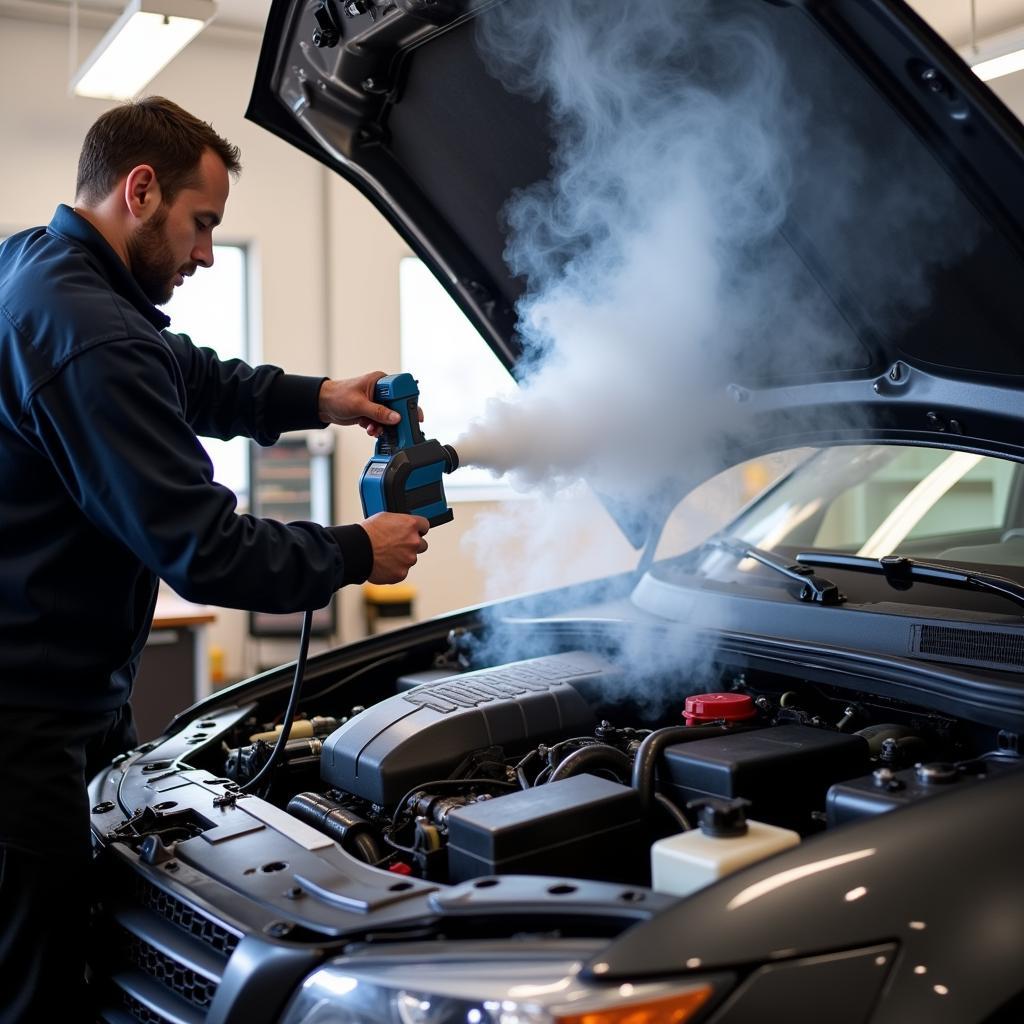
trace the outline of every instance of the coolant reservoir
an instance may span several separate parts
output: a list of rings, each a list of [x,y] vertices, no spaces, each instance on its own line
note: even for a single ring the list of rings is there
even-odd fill
[[[745,811],[748,801],[707,799],[688,805],[699,812],[699,827],[659,840],[651,846],[652,887],[655,891],[680,896],[685,896],[745,866],[797,845],[801,839],[798,832],[745,818]]]

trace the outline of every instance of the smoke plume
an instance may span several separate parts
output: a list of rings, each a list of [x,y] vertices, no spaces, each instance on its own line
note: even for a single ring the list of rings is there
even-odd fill
[[[508,265],[527,285],[517,310],[527,378],[516,400],[497,402],[456,444],[464,462],[515,473],[522,484],[552,486],[580,476],[614,497],[647,496],[678,474],[706,456],[709,466],[737,416],[725,385],[749,377],[785,384],[813,372],[858,370],[872,361],[863,339],[912,315],[928,301],[929,272],[973,242],[951,211],[955,191],[914,137],[880,103],[871,86],[838,55],[804,14],[748,0],[558,0],[515,0],[492,7],[479,20],[479,43],[489,69],[507,89],[548,105],[555,146],[550,177],[514,194],[506,206]],[[832,282],[828,291],[814,262],[824,250]],[[844,291],[856,295],[857,316],[841,304]]]
[[[511,473],[515,485],[555,496],[581,477],[616,507],[637,538],[658,527],[683,492],[708,476],[742,427],[730,382],[795,383],[807,374],[851,373],[873,364],[869,337],[914,316],[928,300],[930,265],[952,260],[973,242],[949,210],[955,194],[921,146],[887,110],[871,87],[800,10],[744,0],[513,0],[490,8],[479,19],[479,44],[488,68],[506,89],[547,105],[554,145],[549,176],[512,196],[504,211],[507,229],[506,263],[527,284],[517,310],[526,371],[517,397],[497,402],[455,444],[462,462]],[[549,501],[543,531],[524,521],[525,550],[516,563],[530,567],[529,586],[537,586],[537,566],[550,569],[549,586],[564,579],[565,560],[595,561],[580,530],[574,498]],[[499,588],[509,593],[509,561],[493,555],[508,546],[512,516],[479,523],[471,539],[505,575]],[[530,531],[567,538],[557,556],[530,548]],[[823,288],[815,256],[827,252],[832,288]],[[890,167],[863,152],[864,139],[890,154]],[[844,293],[854,294],[857,316],[841,302]]]
[[[768,332],[783,302],[770,273],[735,275],[739,260],[772,237],[785,217],[792,174],[786,144],[780,140],[785,82],[769,41],[742,17],[720,22],[707,17],[711,3],[664,0],[636,5],[575,1],[500,5],[481,20],[481,44],[494,74],[509,88],[549,103],[557,145],[552,176],[514,196],[508,206],[508,266],[528,282],[519,310],[519,329],[533,371],[516,400],[491,403],[487,416],[455,444],[464,462],[514,472],[522,485],[565,483],[582,474],[601,491],[642,495],[675,476],[680,463],[699,456],[730,414],[717,387],[729,377],[738,336],[757,326]]]

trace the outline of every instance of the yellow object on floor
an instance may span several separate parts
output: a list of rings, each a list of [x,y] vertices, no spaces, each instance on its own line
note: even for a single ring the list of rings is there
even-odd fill
[[[364,611],[367,634],[379,633],[407,625],[415,621],[414,606],[417,590],[413,585],[406,583],[383,585],[363,583]]]

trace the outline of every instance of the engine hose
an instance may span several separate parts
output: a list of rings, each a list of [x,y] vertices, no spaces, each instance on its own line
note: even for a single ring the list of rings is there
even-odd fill
[[[606,744],[593,744],[577,750],[570,754],[553,769],[547,781],[549,783],[568,778],[579,773],[590,772],[603,768],[613,770],[617,775],[628,776],[631,764],[630,757],[619,749]]]
[[[303,684],[312,627],[313,610],[307,610],[303,614],[298,653],[289,698],[277,741],[271,752],[269,759],[254,777],[240,787],[240,791],[260,793],[259,785],[266,779],[268,791],[272,780],[272,774],[276,768],[289,737],[298,707]]]
[[[530,761],[539,756],[538,751],[535,749],[528,752],[526,756],[521,759],[515,767],[515,771],[520,787],[524,790],[531,788],[531,784],[525,772],[525,768]]]
[[[350,851],[363,861],[369,864],[378,864],[386,856],[370,833],[360,832],[353,836],[351,840],[352,845],[355,849]]]
[[[656,764],[665,748],[673,745],[720,736],[728,732],[736,732],[757,726],[707,724],[692,726],[672,726],[656,730],[645,737],[637,751],[633,764],[632,777],[632,786],[639,793],[644,810],[650,811],[654,802],[654,784]]]
[[[679,809],[673,802],[663,795],[655,792],[654,796],[657,806],[661,807],[674,822],[679,826],[681,831],[687,831],[691,829],[692,825],[682,810]]]
[[[288,812],[338,842],[348,852],[371,864],[380,861],[384,855],[370,831],[371,825],[363,818],[334,801],[315,792],[306,792],[295,795],[286,806]]]

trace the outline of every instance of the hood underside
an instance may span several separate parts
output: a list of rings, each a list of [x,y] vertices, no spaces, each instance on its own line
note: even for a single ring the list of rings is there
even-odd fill
[[[769,313],[773,339],[787,332],[787,307],[812,309],[817,334],[799,340],[799,358],[774,359],[761,336],[737,334],[736,347],[709,380],[739,425],[720,452],[724,462],[801,444],[864,439],[933,444],[1024,458],[1024,303],[1024,136],[1020,123],[913,12],[897,0],[836,0],[826,3],[773,0],[694,0],[710,21],[739,18],[770,44],[785,79],[777,129],[788,158],[785,209],[770,231],[729,266],[740,281],[747,266],[779,268],[787,283]],[[456,0],[274,0],[248,117],[327,165],[367,196],[429,266],[511,373],[527,372],[517,310],[536,283],[508,268],[509,200],[558,173],[563,129],[549,93],[507,88],[480,51],[478,23],[495,5]],[[721,69],[679,59],[672,68],[712,94]],[[625,19],[644,19],[646,4],[622,5]]]

